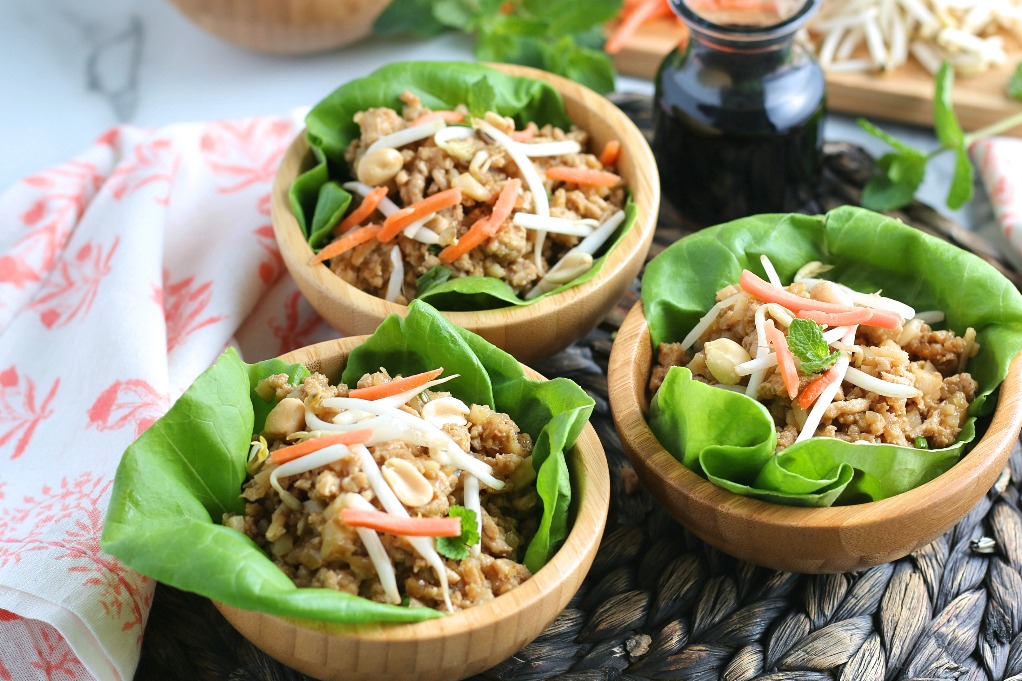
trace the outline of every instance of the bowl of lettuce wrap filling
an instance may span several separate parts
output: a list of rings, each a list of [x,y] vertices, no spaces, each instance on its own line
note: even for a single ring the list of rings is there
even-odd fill
[[[209,597],[234,628],[275,659],[319,679],[458,679],[486,670],[531,641],[564,608],[585,577],[600,542],[609,505],[609,475],[604,452],[588,419],[594,401],[567,379],[546,380],[478,336],[454,326],[427,304],[415,301],[406,317],[390,316],[373,335],[323,342],[271,360],[248,365],[231,349],[193,383],[176,404],[126,451],[117,473],[102,540],[104,549],[137,570],[167,584]]]
[[[775,569],[815,573],[854,570],[900,558],[946,532],[980,501],[1002,472],[1022,428],[1022,406],[1019,399],[1022,365],[1022,294],[982,259],[885,216],[849,206],[819,216],[763,214],[716,226],[680,240],[650,262],[643,276],[641,301],[630,312],[614,344],[609,371],[611,407],[626,450],[641,480],[675,517],[705,541],[733,555]]]
[[[650,247],[659,205],[659,185],[655,162],[643,135],[624,113],[605,98],[567,79],[526,67],[461,63],[396,63],[340,87],[313,108],[278,169],[272,195],[273,226],[286,267],[314,309],[345,334],[369,333],[389,314],[405,314],[412,299],[428,302],[459,326],[471,330],[525,362],[557,352],[595,327],[634,280]]]

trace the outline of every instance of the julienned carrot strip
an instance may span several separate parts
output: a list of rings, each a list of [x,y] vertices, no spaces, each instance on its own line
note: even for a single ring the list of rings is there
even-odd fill
[[[838,366],[832,366],[822,375],[818,377],[808,384],[797,397],[796,403],[801,409],[806,410],[816,401],[827,387],[835,382],[840,377],[840,371]]]
[[[459,204],[462,197],[460,188],[456,187],[438,192],[393,213],[387,217],[383,224],[383,228],[377,238],[384,243],[391,241],[399,232],[417,220],[447,207]]]
[[[534,122],[530,121],[525,128],[519,131],[511,131],[508,136],[514,141],[519,142],[525,142],[530,140],[538,133],[538,127]]]
[[[486,228],[489,223],[489,216],[478,219],[465,234],[458,238],[456,242],[444,248],[438,256],[441,262],[448,264],[454,261],[483,243],[486,239],[490,238]]]
[[[743,270],[739,282],[742,289],[763,302],[775,302],[795,312],[803,310],[813,310],[838,313],[848,311],[848,306],[831,303],[800,297],[780,287],[769,283],[748,270]]]
[[[456,123],[464,121],[464,115],[460,112],[449,110],[435,110],[420,116],[408,124],[412,127],[431,122],[431,121],[441,119],[450,123]]]
[[[843,326],[863,324],[868,323],[872,316],[872,312],[868,308],[851,308],[842,312],[824,312],[816,310],[802,310],[797,313],[799,318],[811,320],[819,324],[824,324],[832,327],[837,326]]]
[[[852,307],[843,312],[824,312],[813,310],[803,310],[798,312],[798,318],[807,319],[830,326],[845,326],[858,324],[882,328],[893,329],[897,328],[901,325],[902,319],[897,313],[891,311],[860,307]]]
[[[607,142],[598,158],[600,164],[606,167],[615,163],[620,155],[621,145],[619,141],[615,139],[612,139]]]
[[[333,233],[339,235],[344,233],[353,227],[359,225],[364,221],[372,214],[387,195],[387,187],[376,187],[365,196],[360,205],[356,208],[340,223],[334,228]]]
[[[344,507],[341,511],[341,518],[344,523],[353,527],[362,527],[400,536],[449,537],[460,537],[462,530],[462,522],[460,517],[429,518],[423,517],[403,517],[375,510],[363,510]]]
[[[440,376],[443,371],[443,367],[433,370],[393,380],[388,383],[350,390],[347,397],[368,400],[374,400],[398,394],[424,385]]]
[[[371,439],[373,432],[370,428],[330,434],[308,439],[293,445],[281,448],[271,453],[269,458],[273,463],[282,464],[335,444],[365,444]]]
[[[578,168],[566,166],[553,166],[546,169],[546,177],[553,180],[571,183],[580,185],[612,187],[617,186],[621,181],[621,177],[613,173],[606,171],[587,168]]]
[[[903,318],[898,313],[888,310],[884,310],[873,308],[868,308],[872,314],[869,321],[864,324],[880,328],[895,329],[901,326],[903,322]]]
[[[763,324],[768,343],[773,346],[778,361],[778,365],[783,385],[793,401],[798,393],[799,381],[794,358],[789,348],[784,334],[774,326],[773,320],[769,319]]]
[[[506,182],[499,195],[489,216],[479,220],[455,243],[448,246],[440,252],[439,259],[446,264],[452,262],[470,251],[487,239],[497,234],[500,228],[510,216],[521,192],[521,180],[513,178]]]
[[[667,16],[672,12],[666,0],[644,0],[643,2],[635,4],[622,19],[605,43],[604,50],[609,54],[615,54],[620,51],[639,26],[655,16]]]
[[[380,225],[372,224],[351,231],[326,246],[317,254],[312,258],[311,263],[316,264],[337,256],[370,240],[378,235],[382,228]]]

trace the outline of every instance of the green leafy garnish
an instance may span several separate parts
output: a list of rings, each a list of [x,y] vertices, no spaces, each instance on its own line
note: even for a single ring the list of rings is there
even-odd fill
[[[456,560],[463,560],[469,556],[469,546],[475,545],[481,540],[477,527],[477,515],[474,511],[458,505],[452,505],[449,509],[449,516],[461,518],[461,535],[457,537],[438,537],[436,544],[437,551],[444,556]]]
[[[617,16],[622,4],[620,0],[516,0],[393,0],[375,22],[374,31],[381,34],[409,33],[426,37],[451,29],[463,31],[476,37],[475,56],[482,61],[505,62],[536,67],[562,75],[603,93],[613,90],[615,73],[611,59],[602,49],[604,41],[603,24]]]
[[[929,444],[926,438],[922,436],[918,436],[913,441],[913,446],[918,449],[922,449],[924,450],[929,449]]]
[[[949,208],[957,209],[972,199],[974,170],[967,151],[974,141],[1001,134],[1022,124],[1022,111],[967,135],[963,132],[953,108],[952,95],[954,71],[951,65],[945,62],[936,74],[933,107],[934,130],[941,146],[928,153],[900,142],[881,129],[865,120],[860,119],[859,124],[865,131],[890,145],[893,150],[879,158],[878,165],[882,173],[871,178],[862,191],[862,206],[871,210],[884,211],[900,208],[911,202],[923,180],[927,164],[938,155],[951,151],[955,157],[954,172],[945,202]],[[1008,87],[1008,96],[1022,100],[1022,62],[1014,72]]]
[[[486,77],[482,77],[475,82],[469,91],[466,104],[469,110],[470,115],[477,118],[482,118],[489,111],[494,111],[497,105],[495,90]]]
[[[955,170],[945,203],[952,209],[958,209],[973,197],[973,169],[968,156],[968,146],[978,137],[964,135],[953,108],[952,95],[954,71],[951,65],[945,61],[936,75],[933,108],[934,129],[941,146],[927,153],[900,142],[876,126],[860,119],[859,124],[865,131],[891,145],[893,151],[881,157],[878,164],[884,174],[873,177],[863,189],[862,206],[872,210],[893,210],[911,202],[925,175],[925,169],[930,160],[945,152],[955,153]]]
[[[811,320],[801,319],[794,319],[789,327],[787,340],[790,350],[800,361],[803,372],[807,374],[814,374],[821,373],[837,362],[841,353],[831,350],[822,333],[822,327],[817,323]]]
[[[439,264],[426,272],[417,279],[416,298],[421,297],[432,288],[448,281],[452,275],[452,271],[448,268]]]
[[[1007,87],[1007,93],[1010,98],[1017,100],[1022,101],[1022,61],[1016,67],[1012,74]]]

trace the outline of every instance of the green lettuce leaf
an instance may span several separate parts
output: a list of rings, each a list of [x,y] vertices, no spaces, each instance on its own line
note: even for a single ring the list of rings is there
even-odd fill
[[[386,66],[361,79],[354,80],[340,87],[313,108],[306,117],[307,138],[317,163],[297,178],[288,192],[291,208],[311,246],[316,250],[324,245],[334,226],[341,221],[351,202],[350,194],[340,185],[352,178],[343,151],[361,134],[352,117],[358,112],[373,107],[386,106],[400,110],[403,105],[398,97],[408,90],[418,95],[424,106],[436,109],[451,109],[460,104],[491,107],[501,114],[515,119],[519,127],[530,121],[564,127],[570,125],[561,97],[553,87],[539,80],[503,74],[480,64],[457,62],[402,62]],[[487,277],[456,277],[428,289],[421,299],[440,309],[452,311],[469,311],[530,304],[588,280],[600,272],[608,252],[631,227],[635,219],[635,209],[627,208],[627,219],[588,272],[547,294],[528,301],[522,299],[503,281]]]
[[[884,499],[924,483],[952,467],[976,435],[975,419],[993,411],[995,391],[1006,375],[1010,361],[1022,348],[1022,295],[1008,280],[980,258],[880,214],[853,207],[841,207],[822,216],[788,215],[759,215],[719,225],[680,240],[650,262],[642,280],[642,299],[653,345],[682,339],[713,303],[717,289],[737,281],[743,267],[764,275],[758,257],[768,255],[783,281],[790,281],[799,266],[816,259],[834,267],[826,276],[865,293],[878,291],[924,310],[944,310],[947,327],[961,333],[970,326],[976,329],[980,352],[967,366],[981,388],[969,411],[970,418],[953,447],[935,450],[879,445],[854,444],[826,438],[813,438],[773,455],[776,434],[769,414],[760,404],[743,395],[692,381],[688,369],[672,368],[651,405],[649,425],[664,447],[683,464],[730,491],[780,503],[820,506]]]
[[[127,449],[118,468],[102,537],[102,549],[137,571],[165,583],[236,607],[285,616],[343,623],[420,621],[441,615],[438,611],[381,604],[330,589],[297,588],[248,537],[219,524],[225,511],[240,512],[244,508],[240,493],[252,433],[259,430],[270,405],[253,391],[256,384],[269,375],[285,372],[298,381],[309,374],[304,366],[274,359],[252,365],[244,363],[233,349],[227,349],[210,369],[201,374],[169,411]],[[444,386],[467,401],[484,403],[508,412],[535,441],[534,463],[538,471],[537,490],[544,506],[541,528],[526,551],[526,563],[533,572],[543,566],[567,534],[571,487],[564,456],[587,421],[594,402],[575,383],[562,379],[546,382],[526,381],[520,365],[508,355],[474,335],[453,326],[428,305],[414,302],[404,323],[394,316],[352,354],[344,380],[354,381],[364,373],[383,366],[406,375],[438,366],[463,375]]]

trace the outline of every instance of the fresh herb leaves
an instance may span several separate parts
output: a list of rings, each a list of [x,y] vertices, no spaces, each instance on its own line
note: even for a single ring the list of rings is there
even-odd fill
[[[489,111],[496,111],[497,98],[496,93],[492,85],[487,78],[483,77],[475,81],[469,91],[466,104],[472,117],[481,118]]]
[[[794,319],[789,327],[787,339],[789,347],[794,355],[799,358],[803,372],[807,374],[821,373],[826,369],[836,363],[840,356],[839,352],[830,350],[829,346],[822,334],[822,327],[814,321],[802,319]]]
[[[537,0],[393,0],[374,25],[374,31],[381,34],[411,33],[420,36],[430,36],[453,28],[476,36],[475,56],[482,61],[508,62],[541,68],[565,76],[602,93],[613,90],[615,72],[610,58],[603,50],[603,24],[616,16],[622,4],[620,0]]]
[[[963,134],[952,105],[954,71],[949,63],[944,63],[937,74],[933,109],[934,127],[940,146],[929,154],[899,142],[878,127],[864,120],[859,120],[860,128],[889,144],[893,151],[882,156],[878,163],[884,174],[876,176],[867,183],[862,196],[862,205],[867,208],[880,211],[897,209],[909,203],[922,183],[926,166],[931,159],[947,151],[955,154],[955,170],[945,203],[952,209],[959,208],[971,199],[973,194],[973,169],[968,156],[968,145],[978,137]]]
[[[436,545],[437,551],[444,556],[456,560],[463,560],[469,556],[469,546],[476,544],[481,540],[477,527],[477,516],[475,511],[453,504],[449,509],[449,516],[461,518],[461,535],[457,537],[438,537]]]
[[[420,276],[417,280],[416,298],[420,298],[429,290],[446,282],[450,279],[452,272],[449,268],[442,266],[435,266]]]

